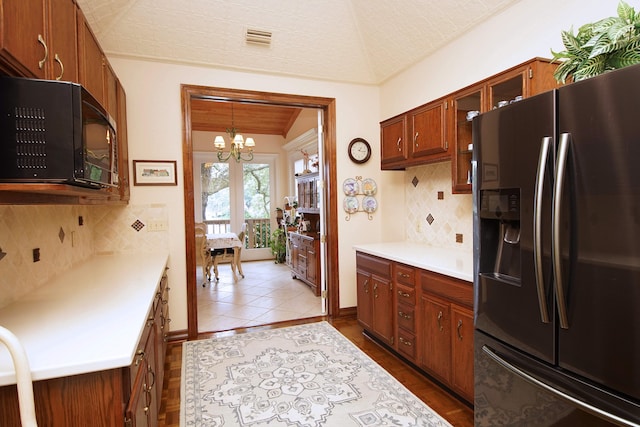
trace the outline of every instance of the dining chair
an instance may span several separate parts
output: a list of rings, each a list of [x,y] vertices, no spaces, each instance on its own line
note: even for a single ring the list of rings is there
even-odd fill
[[[218,265],[221,262],[229,262],[231,267],[232,273],[234,277],[234,281],[237,281],[237,273],[243,278],[245,277],[242,270],[241,261],[241,252],[244,245],[244,240],[246,233],[247,223],[243,223],[241,230],[237,235],[241,245],[240,247],[217,249],[210,250],[212,258],[212,266],[213,266],[215,281],[219,280]]]
[[[206,225],[203,223],[195,223],[195,237],[197,260],[197,264],[202,266],[203,278],[209,281],[211,277],[210,275],[211,257],[211,252],[207,241],[206,230]]]

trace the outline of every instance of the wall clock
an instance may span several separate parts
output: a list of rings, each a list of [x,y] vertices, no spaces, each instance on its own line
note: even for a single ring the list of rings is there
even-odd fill
[[[348,153],[349,157],[353,162],[358,164],[362,164],[368,161],[371,156],[371,148],[368,142],[362,138],[354,138],[350,143],[348,147]]]

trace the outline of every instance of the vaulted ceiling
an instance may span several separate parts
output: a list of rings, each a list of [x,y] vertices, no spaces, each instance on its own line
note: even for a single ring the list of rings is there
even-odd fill
[[[377,85],[411,66],[489,17],[519,0],[185,0],[77,0],[103,49],[110,55],[219,67],[228,69],[352,83]],[[277,107],[265,108],[236,105],[236,124],[246,133],[283,134],[297,114],[295,109]],[[223,131],[231,124],[229,104],[203,101],[193,106],[193,129]],[[269,45],[247,42],[247,30],[256,30],[271,33]],[[244,122],[242,117],[251,117],[251,122]]]

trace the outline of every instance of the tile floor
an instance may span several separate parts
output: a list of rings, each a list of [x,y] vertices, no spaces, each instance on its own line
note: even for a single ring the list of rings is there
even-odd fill
[[[245,277],[239,277],[238,282],[234,283],[229,264],[219,265],[219,281],[206,282],[202,277],[202,269],[197,267],[198,292],[197,296],[198,306],[198,332],[214,332],[310,317],[322,315],[321,301],[304,282],[292,278],[290,270],[285,264],[277,264],[272,260],[243,262],[242,266]]]

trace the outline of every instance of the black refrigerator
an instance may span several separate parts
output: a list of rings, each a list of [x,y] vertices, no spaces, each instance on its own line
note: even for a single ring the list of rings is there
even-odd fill
[[[474,413],[476,426],[640,426],[640,65],[617,70],[489,111],[473,119],[473,167],[475,340],[475,388]]]

